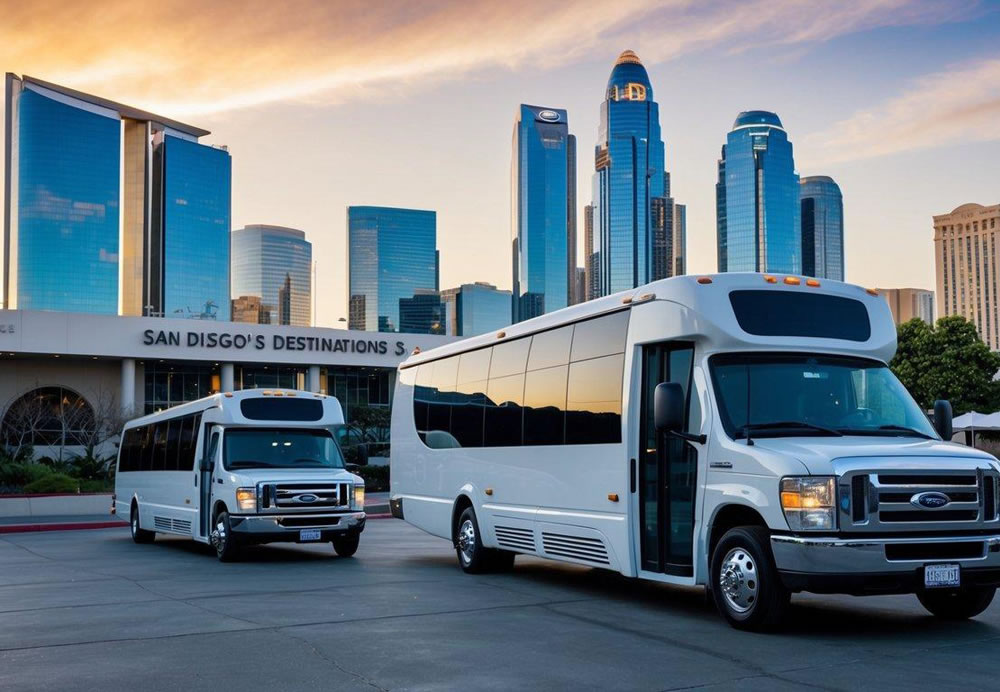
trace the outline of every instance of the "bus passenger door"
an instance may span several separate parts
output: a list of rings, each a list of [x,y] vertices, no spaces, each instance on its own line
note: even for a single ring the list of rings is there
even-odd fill
[[[665,342],[643,346],[642,409],[640,419],[640,444],[638,480],[640,559],[640,569],[679,576],[693,575],[694,519],[696,485],[697,451],[689,442],[655,431],[653,412],[654,389],[662,382],[674,382],[681,385],[685,399],[685,431],[689,422],[694,348],[691,342]]]
[[[199,521],[198,530],[195,535],[205,538],[209,536],[211,517],[211,497],[213,489],[213,472],[218,461],[218,450],[222,427],[205,424],[205,432],[204,453],[198,463],[199,507]]]

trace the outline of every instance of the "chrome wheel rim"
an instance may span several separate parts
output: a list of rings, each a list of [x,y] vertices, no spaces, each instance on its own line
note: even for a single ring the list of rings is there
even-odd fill
[[[133,514],[131,521],[131,528],[133,537],[137,536],[138,526],[138,519],[137,514]]]
[[[720,589],[727,606],[733,611],[740,614],[746,613],[754,607],[758,599],[759,583],[756,560],[745,550],[741,548],[736,548],[729,551],[723,561],[719,576]]]
[[[224,523],[218,520],[215,530],[211,533],[211,539],[213,544],[217,550],[223,550],[226,538],[226,531]]]
[[[462,524],[459,530],[458,543],[462,559],[464,564],[470,564],[473,560],[475,549],[475,528],[471,519],[466,519]]]

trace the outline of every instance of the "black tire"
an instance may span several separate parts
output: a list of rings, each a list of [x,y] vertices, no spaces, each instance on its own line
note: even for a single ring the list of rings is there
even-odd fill
[[[475,513],[472,507],[468,507],[462,513],[459,519],[454,542],[460,567],[467,573],[478,574],[490,572],[494,567],[494,551],[484,547],[482,543],[480,531]]]
[[[352,533],[346,535],[337,537],[332,540],[333,547],[338,556],[344,558],[350,558],[355,554],[359,546],[360,538],[360,533]]]
[[[211,535],[210,533],[212,545],[215,547],[218,559],[222,562],[232,562],[237,560],[240,555],[240,546],[232,531],[231,526],[230,519],[227,511],[223,510],[217,514],[213,524]]]
[[[130,517],[130,527],[132,539],[136,544],[147,544],[152,543],[155,539],[155,532],[146,530],[140,527],[140,522],[138,508],[137,504],[133,504],[131,508]]]
[[[932,614],[936,617],[949,620],[963,620],[977,616],[989,607],[995,596],[996,587],[965,587],[957,589],[931,590],[917,592],[917,597],[921,604]]]
[[[754,526],[734,528],[725,533],[716,546],[712,556],[710,576],[710,585],[714,602],[721,615],[735,628],[753,631],[764,631],[773,629],[782,622],[790,605],[790,592],[784,586],[777,571],[770,546],[770,535],[766,527]]]

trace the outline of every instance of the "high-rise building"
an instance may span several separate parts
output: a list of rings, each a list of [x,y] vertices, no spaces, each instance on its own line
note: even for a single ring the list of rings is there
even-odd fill
[[[842,194],[836,182],[828,176],[809,176],[800,179],[800,202],[802,265],[802,275],[824,278],[844,281],[844,239]]]
[[[413,296],[398,299],[399,327],[398,331],[407,333],[436,334],[444,335],[446,331],[446,310],[441,297],[436,290],[418,290]]]
[[[469,337],[501,329],[510,324],[511,291],[497,289],[495,285],[484,282],[477,282],[441,291],[441,298],[446,307],[447,335]]]
[[[720,272],[741,271],[802,273],[799,178],[795,171],[792,146],[778,116],[773,112],[754,110],[739,113],[727,138],[718,164],[717,201],[718,266]]]
[[[671,275],[672,207],[674,202],[670,197],[669,176],[665,171],[665,149],[660,130],[658,108],[647,72],[634,52],[626,49],[616,60],[610,76],[601,109],[598,142],[595,148],[591,236],[584,241],[592,250],[586,259],[590,265],[592,297],[607,295]]]
[[[349,328],[370,331],[403,331],[400,313],[400,300],[439,291],[438,254],[436,248],[436,212],[432,211],[370,206],[352,206],[347,209],[348,239],[348,300]],[[417,303],[427,308],[426,297]],[[412,320],[407,324],[416,324],[420,320]]]
[[[673,237],[671,248],[672,250],[672,265],[673,267],[672,276],[680,276],[687,273],[686,250],[686,205],[680,204],[674,204],[672,225]]]
[[[893,288],[889,289],[877,289],[879,294],[883,296],[889,305],[894,322],[897,326],[913,319],[918,318],[929,324],[934,324],[934,292],[929,290],[916,288]]]
[[[512,321],[517,322],[565,307],[574,301],[576,258],[576,139],[568,131],[566,110],[520,104],[513,131],[511,177],[513,277]]]
[[[311,286],[312,246],[302,230],[270,225],[250,225],[232,232],[232,291],[235,296],[258,296],[261,300],[262,319],[267,323],[300,326],[311,326],[312,291]],[[234,313],[233,321],[238,321]]]
[[[593,204],[584,206],[584,246],[585,278],[585,291],[584,300],[590,300],[599,296],[598,268],[598,261],[594,244],[594,208]]]
[[[261,298],[255,295],[243,295],[232,299],[232,306],[231,311],[232,321],[236,322],[256,324],[264,324],[269,323],[269,313],[263,309]]]
[[[997,235],[1000,230],[1000,205],[986,206],[970,203],[959,206],[950,213],[933,217],[936,270],[937,317],[960,315],[975,323],[981,337],[992,350],[1000,350],[1000,323],[998,285]]]
[[[43,81],[6,74],[4,261],[4,304],[11,309],[32,309],[131,315],[182,315],[203,318],[228,319],[230,308],[229,284],[230,158],[226,149],[201,145],[197,140],[210,132],[102,98]]]
[[[586,299],[586,270],[580,266],[575,269],[575,277],[574,304],[583,303]]]

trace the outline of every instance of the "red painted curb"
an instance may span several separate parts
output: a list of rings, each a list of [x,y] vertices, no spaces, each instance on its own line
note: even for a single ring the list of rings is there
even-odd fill
[[[121,521],[109,521],[105,522],[50,523],[38,524],[26,524],[0,525],[0,534],[28,532],[59,531],[116,528],[119,527],[124,528],[128,528],[128,523]]]
[[[388,519],[393,517],[390,513],[383,513],[381,514],[367,514],[365,519]]]

